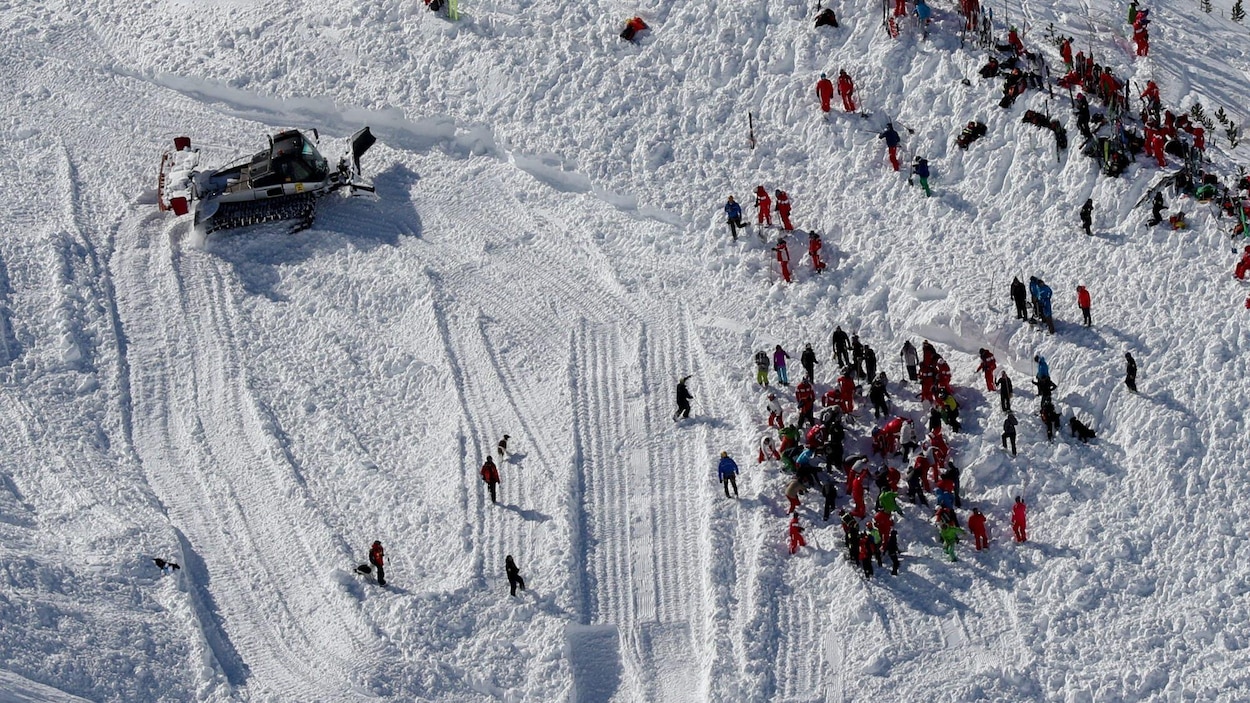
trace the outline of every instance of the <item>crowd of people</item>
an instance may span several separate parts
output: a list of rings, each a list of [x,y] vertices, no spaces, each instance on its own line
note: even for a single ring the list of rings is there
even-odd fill
[[[892,386],[873,347],[837,326],[830,336],[830,355],[823,360],[810,343],[798,355],[803,377],[793,384],[789,364],[794,357],[778,343],[771,352],[760,350],[754,354],[754,380],[765,396],[766,430],[760,438],[755,463],[778,467],[784,479],[779,485],[786,504],[788,549],[793,555],[808,544],[802,518],[827,522],[836,517],[841,528],[846,558],[870,578],[889,557],[891,574],[898,574],[902,557],[897,524],[904,514],[900,501],[910,502],[917,517],[931,512],[932,536],[951,560],[957,559],[956,546],[964,532],[960,511],[964,509],[960,468],[955,464],[949,438],[961,432],[960,409],[949,363],[927,339],[918,348],[908,339],[897,353],[903,378]],[[988,391],[1000,393],[1004,410],[1010,413],[1011,383],[1005,372],[999,375],[993,354],[983,349],[977,371],[984,374]],[[727,498],[736,498],[739,465],[726,451],[721,453],[717,473]],[[967,521],[978,551],[989,547],[987,517],[975,507]],[[1025,540],[1025,503],[1019,497],[1011,516],[1018,540]],[[904,408],[914,398],[927,411],[915,417]],[[803,510],[804,496],[814,494],[821,500],[811,512]],[[907,403],[895,399],[895,393],[908,393]],[[817,367],[832,370],[819,380]],[[840,494],[845,496],[846,504],[838,506]]]

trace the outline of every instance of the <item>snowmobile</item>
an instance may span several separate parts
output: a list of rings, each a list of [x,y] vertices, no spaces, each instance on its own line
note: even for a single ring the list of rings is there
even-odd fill
[[[205,233],[269,222],[293,220],[292,233],[308,229],[314,222],[316,199],[345,187],[354,195],[359,191],[374,192],[374,187],[361,179],[360,157],[377,141],[367,126],[350,136],[350,152],[344,155],[333,170],[316,148],[317,132],[313,130],[313,140],[298,130],[283,131],[270,137],[268,148],[249,158],[217,170],[198,170],[199,150],[191,148],[190,138],[180,136],[174,140],[174,151],[163,154],[158,182],[158,206],[162,211],[171,210],[178,216],[186,214],[194,204],[194,221]]]

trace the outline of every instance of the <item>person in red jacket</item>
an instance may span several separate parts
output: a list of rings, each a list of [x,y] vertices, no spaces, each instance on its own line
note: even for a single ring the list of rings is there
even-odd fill
[[[987,349],[983,348],[979,349],[980,359],[980,363],[976,370],[983,372],[987,388],[987,391],[994,392],[996,389],[995,383],[996,365],[996,360],[993,354]]]
[[[794,515],[790,521],[788,530],[789,538],[789,554],[794,555],[800,547],[806,546],[806,542],[803,536],[803,529],[799,523],[799,515]]]
[[[845,112],[853,112],[857,109],[854,99],[854,92],[855,88],[852,78],[842,69],[839,74],[838,85],[838,94],[842,99]]]
[[[843,374],[836,380],[839,397],[840,408],[844,414],[849,414],[854,412],[854,383],[849,376]]]
[[[1008,43],[1018,56],[1025,54],[1025,48],[1020,38],[1016,27],[1013,26],[1009,28]]]
[[[827,267],[821,258],[820,253],[822,245],[822,240],[820,235],[814,231],[809,231],[808,252],[815,272],[820,273]]]
[[[1077,286],[1077,298],[1078,306],[1082,312],[1084,325],[1089,327],[1092,323],[1091,316],[1091,298],[1087,289],[1083,286]]]
[[[1017,496],[1013,505],[1011,522],[1015,539],[1015,541],[1020,542],[1027,541],[1027,520],[1026,516],[1027,508],[1021,496]]]
[[[782,228],[787,231],[792,231],[793,227],[790,220],[791,205],[788,193],[777,188],[774,193],[776,200],[776,209],[782,224]]]
[[[968,519],[968,525],[969,531],[973,534],[975,543],[975,548],[978,552],[983,549],[988,549],[989,543],[986,521],[986,518],[978,509],[974,508],[972,514]]]
[[[783,279],[788,283],[792,282],[791,274],[789,265],[790,263],[790,256],[786,242],[784,238],[779,237],[776,244],[773,249],[777,259]]]
[[[851,494],[854,504],[854,508],[851,513],[854,517],[859,518],[865,517],[867,511],[865,501],[865,472],[857,472],[851,482]]]
[[[1243,251],[1243,255],[1236,266],[1234,276],[1240,280],[1244,280],[1247,274],[1250,273],[1250,245],[1247,245]]]
[[[878,509],[873,518],[874,523],[881,535],[882,543],[888,540],[893,529],[894,523],[890,513],[883,509]]]
[[[759,185],[755,191],[756,199],[755,203],[757,208],[757,224],[772,226],[771,211],[771,199],[763,185]]]
[[[826,74],[822,73],[816,85],[816,92],[820,101],[822,112],[827,113],[831,111],[831,102],[834,92],[834,87],[832,82],[828,79]]]
[[[1072,71],[1073,67],[1072,38],[1066,36],[1061,43],[1060,50],[1061,57],[1065,65],[1066,71]]]
[[[1147,56],[1149,49],[1148,21],[1146,12],[1139,10],[1133,23],[1134,31],[1133,37],[1136,47],[1136,56]]]
[[[1144,110],[1154,115],[1156,121],[1159,116],[1159,111],[1161,107],[1161,100],[1159,88],[1154,80],[1149,80],[1144,90],[1140,95],[1143,105]]]
[[[380,586],[385,586],[386,582],[384,572],[384,564],[385,558],[383,546],[380,541],[375,541],[372,545],[369,554],[369,560],[376,570],[377,577],[377,581]]]
[[[815,424],[814,414],[815,394],[812,384],[806,379],[800,382],[796,388],[795,398],[798,405],[799,415],[797,422],[797,426],[801,428],[808,424]]]
[[[482,480],[487,484],[492,503],[497,503],[496,486],[500,483],[500,479],[498,471],[492,457],[488,456],[481,468],[480,472]]]

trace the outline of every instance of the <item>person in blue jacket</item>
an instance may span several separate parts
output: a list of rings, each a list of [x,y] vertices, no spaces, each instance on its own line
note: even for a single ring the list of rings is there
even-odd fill
[[[736,241],[739,229],[743,229],[747,226],[742,222],[742,212],[741,207],[735,200],[733,196],[729,196],[724,209],[732,237]]]
[[[931,15],[931,9],[924,0],[916,0],[915,7],[915,12],[920,22],[924,36],[927,38],[927,30]]]
[[[1053,292],[1050,286],[1043,282],[1039,282],[1038,293],[1039,306],[1042,320],[1047,326],[1050,334],[1055,334],[1055,329],[1052,314],[1052,300]]]
[[[919,181],[920,184],[925,193],[926,197],[933,195],[928,182],[930,175],[930,171],[927,159],[921,157],[917,157],[912,167],[912,171]]]
[[[1041,280],[1034,276],[1029,279],[1028,289],[1030,297],[1030,302],[1032,309],[1032,319],[1041,319],[1041,314],[1039,298],[1040,285],[1042,284]]]
[[[1037,371],[1036,375],[1038,379],[1045,378],[1049,380],[1050,376],[1048,364],[1043,356],[1039,354],[1040,355],[1035,355],[1034,360],[1037,365]]]
[[[730,497],[729,490],[731,485],[733,488],[734,498],[738,498],[738,489],[736,483],[736,476],[739,472],[739,468],[735,462],[728,456],[727,452],[722,452],[718,467],[718,473],[719,479],[723,485],[726,498]]]

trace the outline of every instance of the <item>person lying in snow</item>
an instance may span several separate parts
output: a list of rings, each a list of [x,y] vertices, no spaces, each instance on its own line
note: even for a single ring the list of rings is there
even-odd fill
[[[628,41],[634,41],[639,33],[650,28],[642,18],[636,16],[627,21],[625,28],[620,34],[621,38]]]

